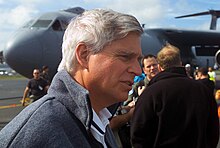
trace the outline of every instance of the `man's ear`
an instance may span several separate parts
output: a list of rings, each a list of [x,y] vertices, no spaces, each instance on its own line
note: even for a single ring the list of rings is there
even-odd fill
[[[160,72],[165,70],[158,64],[158,68]]]
[[[87,46],[83,43],[79,43],[76,47],[75,51],[76,57],[78,62],[82,67],[87,69],[88,67],[88,60],[89,52]]]

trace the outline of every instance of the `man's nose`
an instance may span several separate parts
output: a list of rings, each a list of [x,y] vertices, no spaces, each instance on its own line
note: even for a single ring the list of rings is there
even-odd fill
[[[140,65],[138,61],[136,64],[135,62],[132,66],[132,69],[133,73],[137,76],[142,74],[142,70]]]

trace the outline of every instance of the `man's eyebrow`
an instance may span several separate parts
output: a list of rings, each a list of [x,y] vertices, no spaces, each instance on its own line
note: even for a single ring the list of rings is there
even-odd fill
[[[120,54],[132,55],[137,56],[138,54],[134,52],[126,51],[127,50],[123,51],[118,51],[115,53]],[[144,56],[142,55],[141,55],[137,58],[142,58]]]
[[[115,54],[117,56],[126,56],[132,58],[133,57],[137,57],[137,59],[140,63],[143,57],[143,54],[140,55],[134,52],[126,51],[122,50],[124,51],[116,51]]]
[[[129,52],[126,50],[118,50],[120,51],[116,51],[116,53],[121,54],[131,54],[133,52]]]

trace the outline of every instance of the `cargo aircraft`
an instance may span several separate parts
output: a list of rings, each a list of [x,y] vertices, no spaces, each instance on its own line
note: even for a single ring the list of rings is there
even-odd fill
[[[44,65],[46,65],[50,68],[50,72],[51,78],[57,72],[57,68],[62,56],[61,52],[62,40],[64,32],[70,20],[74,18],[85,11],[83,8],[79,7],[69,9],[46,13],[35,19],[31,20],[23,26],[16,31],[11,37],[7,43],[5,48],[3,51],[3,56],[8,65],[17,72],[24,76],[28,78],[32,78],[32,70],[35,68],[40,68]],[[144,28],[144,33],[142,36],[142,48],[143,54],[152,54],[156,55],[157,53],[167,42],[176,46],[180,48],[183,64],[189,63],[195,66],[213,66],[216,61],[220,64],[220,56],[219,52],[217,52],[220,48],[220,32],[212,29],[216,29],[217,18],[220,16],[220,11],[210,10],[206,12],[183,16],[177,18],[188,17],[192,16],[210,14],[212,17],[211,30],[204,31],[194,30],[173,29],[169,28],[160,28],[150,29]]]

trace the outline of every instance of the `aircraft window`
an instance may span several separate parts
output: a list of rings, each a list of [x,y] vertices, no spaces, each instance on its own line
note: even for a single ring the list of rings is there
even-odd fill
[[[219,46],[195,46],[195,52],[197,56],[215,56],[215,53],[219,50]]]
[[[60,23],[57,19],[53,24],[52,26],[53,30],[58,31],[62,31],[62,28]]]
[[[45,27],[43,28],[48,27],[52,20],[37,20],[33,25],[32,27]]]
[[[62,24],[64,30],[67,28],[68,24],[68,22],[64,20],[61,20],[61,24]]]

